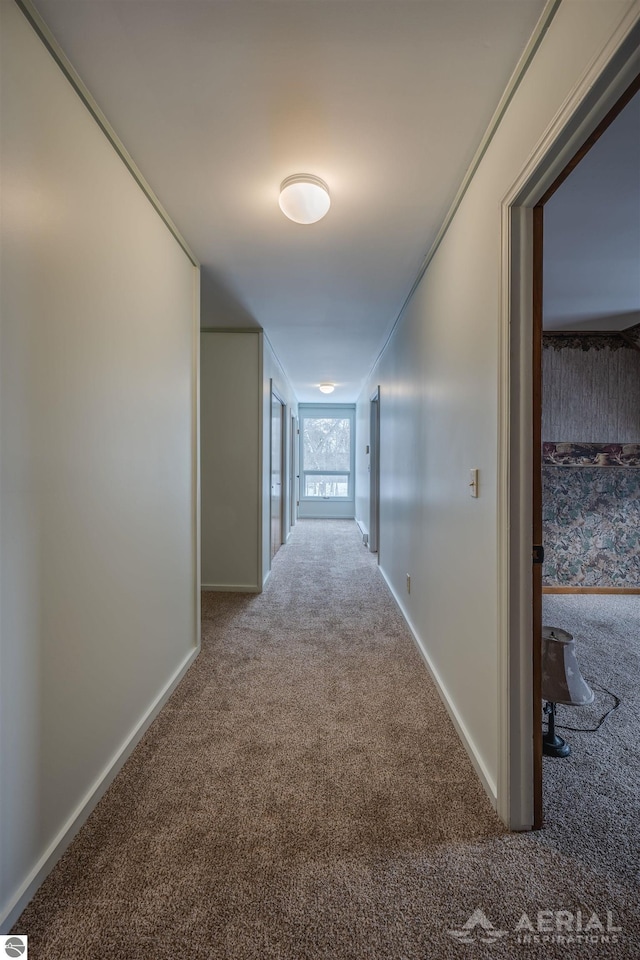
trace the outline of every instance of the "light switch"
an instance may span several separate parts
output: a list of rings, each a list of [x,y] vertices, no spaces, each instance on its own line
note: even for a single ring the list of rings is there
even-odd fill
[[[479,472],[478,468],[470,468],[470,479],[469,486],[470,496],[476,499],[479,495],[479,483],[478,476]]]

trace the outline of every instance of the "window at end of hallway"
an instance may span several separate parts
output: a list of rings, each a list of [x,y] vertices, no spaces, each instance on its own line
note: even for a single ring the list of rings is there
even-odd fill
[[[353,417],[349,411],[344,415],[330,415],[330,410],[326,408],[315,412],[305,411],[301,421],[302,485],[302,497],[306,499],[345,499],[351,497],[352,471],[352,449]]]

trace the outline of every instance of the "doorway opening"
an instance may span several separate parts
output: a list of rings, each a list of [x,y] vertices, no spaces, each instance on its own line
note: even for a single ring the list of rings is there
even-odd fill
[[[632,85],[638,83],[640,23],[629,20],[610,43],[606,60],[594,63],[552,124],[530,161],[503,201],[503,272],[500,343],[501,368],[499,405],[500,445],[499,482],[499,553],[500,667],[498,811],[512,830],[542,827],[542,699],[541,695],[542,567],[536,546],[542,546],[542,417],[541,372],[543,288],[543,208],[564,173],[564,180],[611,121],[611,111],[624,107],[623,96],[629,101],[639,88]]]
[[[299,430],[297,417],[292,414],[290,424],[290,440],[289,463],[290,468],[289,489],[289,495],[290,513],[289,524],[292,529],[295,524],[297,519],[298,498],[297,493],[297,483],[299,478],[298,463],[298,440]]]
[[[355,405],[321,404],[300,404],[298,409],[300,426],[299,442],[299,504],[298,515],[300,519],[353,519],[355,515]]]
[[[562,815],[562,796],[570,795],[576,778],[566,760],[573,737],[576,750],[599,756],[599,745],[605,742],[609,769],[625,764],[619,749],[628,750],[603,722],[619,705],[631,671],[639,680],[640,636],[640,556],[636,545],[640,517],[640,399],[640,79],[638,75],[534,207],[534,397],[534,541],[545,548],[534,574],[534,657],[542,656],[540,639],[543,633],[566,639],[546,641],[533,695],[546,702],[546,732],[536,764],[537,826],[544,822],[545,810],[555,820]],[[627,664],[621,673],[608,653],[609,641],[628,655],[614,658]],[[564,673],[570,680],[564,691]]]
[[[368,542],[370,551],[378,554],[378,563],[380,563],[379,536],[380,516],[380,387],[378,387],[370,399],[370,439],[369,454],[370,492],[369,538]]]
[[[271,559],[276,554],[283,542],[284,516],[284,491],[283,482],[285,474],[284,465],[285,435],[285,407],[284,402],[272,388],[271,397]]]

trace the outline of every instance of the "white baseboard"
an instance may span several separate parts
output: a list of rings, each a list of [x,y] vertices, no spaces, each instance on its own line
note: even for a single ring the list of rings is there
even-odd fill
[[[369,532],[367,527],[364,522],[360,520],[356,517],[355,521],[362,535],[363,543],[368,546],[369,542]]]
[[[171,678],[151,704],[142,718],[126,739],[80,802],[65,824],[40,858],[0,916],[0,933],[7,934],[35,893],[62,855],[110,785],[148,728],[151,724],[200,652],[199,644],[184,659]]]
[[[298,519],[303,520],[312,520],[316,519],[337,520],[355,520],[354,514],[342,516],[337,514],[308,513],[307,513],[306,513]]]
[[[494,808],[497,809],[497,785],[489,773],[449,693],[431,659],[428,652],[417,631],[411,621],[402,603],[382,567],[378,567],[387,585],[410,630],[415,643],[432,678],[456,730]]]
[[[206,592],[226,592],[249,593],[260,593],[261,589],[258,585],[242,584],[203,584],[201,586],[201,591]]]

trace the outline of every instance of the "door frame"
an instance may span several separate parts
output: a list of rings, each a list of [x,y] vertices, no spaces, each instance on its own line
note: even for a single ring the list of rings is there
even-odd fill
[[[297,467],[298,447],[297,438],[299,433],[298,420],[294,412],[292,413],[289,421],[290,431],[289,456],[290,461],[289,494],[290,501],[289,506],[289,525],[291,529],[295,526],[297,519]]]
[[[285,402],[273,385],[273,380],[271,380],[270,387],[270,472],[270,566],[277,550],[273,552],[273,485],[272,481],[274,461],[273,454],[273,428],[274,398],[280,405],[280,472],[281,482],[280,537],[279,549],[285,541],[286,500],[283,480],[286,475],[285,453],[286,447],[286,406]]]
[[[541,338],[541,285],[536,288],[536,308],[540,318],[534,319],[534,289],[542,280],[542,214],[534,212],[588,142],[640,73],[640,25],[637,8],[631,8],[606,46],[569,97],[502,202],[502,258],[499,339],[498,454],[498,597],[499,689],[498,813],[511,830],[526,830],[542,826],[542,784],[540,656],[541,589],[531,568],[535,526],[541,523],[540,481],[534,490],[534,474],[539,460],[540,403],[539,342]]]
[[[370,551],[377,554],[377,562],[380,563],[380,387],[379,384],[370,398],[369,467],[369,503],[370,507],[369,514],[369,535],[368,542]]]

